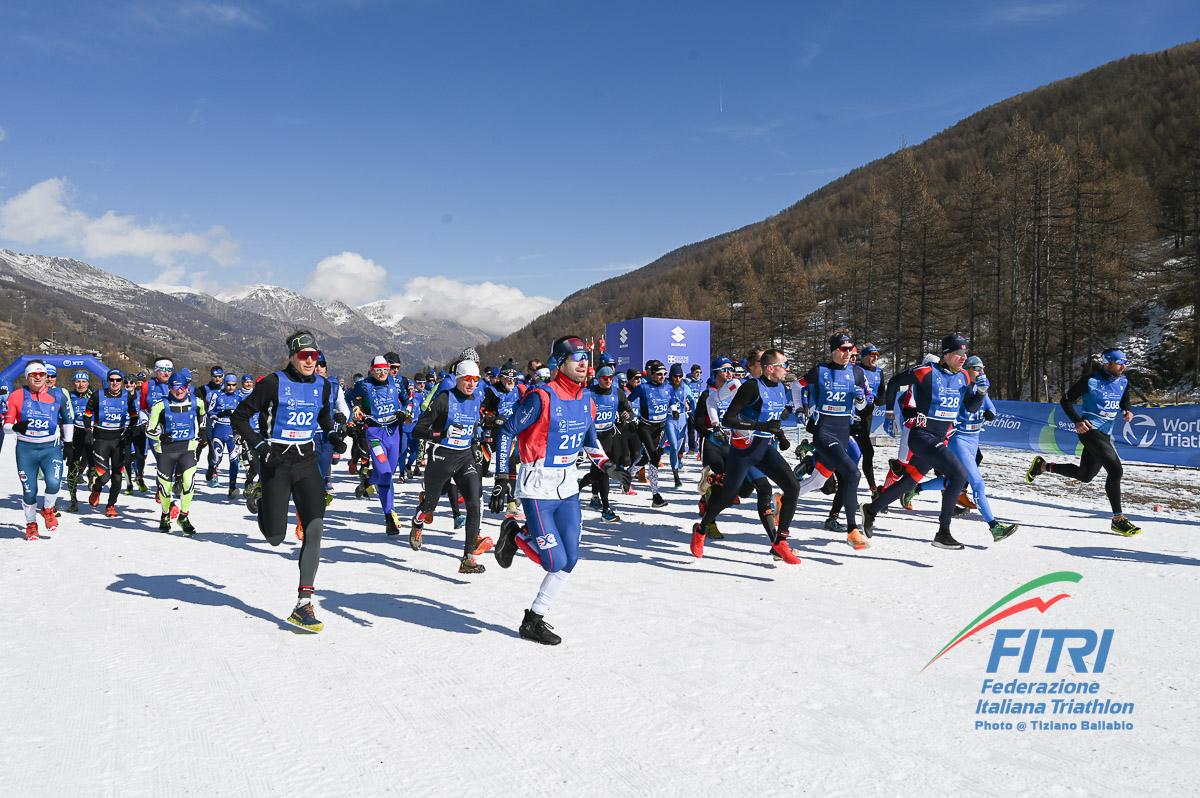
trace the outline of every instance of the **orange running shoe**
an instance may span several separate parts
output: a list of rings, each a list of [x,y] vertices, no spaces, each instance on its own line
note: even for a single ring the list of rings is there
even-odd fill
[[[479,556],[493,549],[494,545],[493,539],[489,536],[480,537],[475,548],[472,552],[473,556]]]
[[[302,543],[304,539],[304,531],[303,526],[299,519],[297,519],[295,531],[296,539]]]
[[[704,551],[705,536],[701,529],[701,524],[698,522],[693,525],[690,547],[692,554],[697,558],[702,558]]]
[[[859,551],[870,547],[870,543],[858,528],[850,530],[847,536],[847,542],[854,550]]]
[[[39,529],[36,521],[27,522],[25,529],[25,540],[36,540],[40,539]]]
[[[101,491],[99,488],[95,488],[90,491],[88,501],[89,505],[93,507],[97,506],[101,496]]]
[[[776,542],[771,545],[771,550],[782,560],[786,563],[794,565],[801,562],[800,558],[795,555],[787,541],[786,537],[780,537]]]
[[[968,510],[973,510],[977,509],[977,505],[970,499],[965,491],[958,497],[957,501],[958,505],[967,509]]]
[[[44,520],[47,531],[52,531],[56,529],[58,525],[58,519],[53,509],[47,508],[40,511]]]
[[[105,512],[105,516],[109,518],[114,518],[118,517],[118,512],[115,506],[110,504],[106,506]]]
[[[171,520],[173,521],[177,519],[180,513],[180,509],[179,505],[172,503],[170,507],[169,514]]]

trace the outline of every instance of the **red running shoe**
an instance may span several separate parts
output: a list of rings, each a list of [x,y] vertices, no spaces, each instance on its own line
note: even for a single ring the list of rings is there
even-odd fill
[[[105,516],[109,518],[114,518],[118,517],[118,512],[115,506],[110,504],[106,506],[105,512]]]
[[[800,564],[801,560],[795,554],[791,549],[786,538],[781,537],[771,546],[771,550],[782,560],[788,564]]]
[[[25,532],[25,540],[36,540],[40,539],[39,529],[36,521],[26,523]]]
[[[701,525],[698,521],[693,527],[690,546],[691,552],[696,558],[702,558],[704,551],[705,536],[701,529]]]
[[[56,529],[58,525],[58,519],[53,509],[46,508],[41,511],[47,531],[52,531]]]
[[[95,507],[97,506],[101,496],[101,491],[97,488],[91,491],[89,495],[88,502],[90,506]]]
[[[479,556],[493,549],[494,545],[493,539],[488,535],[478,539],[477,545],[472,553],[475,556]]]
[[[177,519],[180,513],[180,509],[179,505],[172,503],[170,507],[169,514],[171,520],[173,521]]]

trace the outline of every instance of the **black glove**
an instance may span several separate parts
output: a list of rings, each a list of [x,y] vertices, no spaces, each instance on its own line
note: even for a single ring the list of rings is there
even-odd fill
[[[343,414],[339,412],[335,412],[332,417],[336,425],[344,425],[347,421],[347,417]]]
[[[994,420],[996,418],[996,414],[990,410],[985,410],[983,415],[985,420],[989,422]]]
[[[160,446],[169,444],[173,442],[173,439],[169,431],[164,429],[159,436],[159,440]]]
[[[790,405],[785,407],[781,415],[781,420],[785,420],[791,417],[794,413],[794,408]]]
[[[233,409],[222,409],[216,413],[216,417],[221,418],[230,418],[233,414]]]
[[[505,510],[506,501],[510,491],[509,479],[507,474],[502,475],[497,474],[494,485],[489,498],[488,505],[489,510],[494,513],[501,513]]]
[[[347,445],[345,439],[345,433],[344,429],[340,431],[336,430],[330,436],[330,441],[334,450],[338,454],[344,454],[347,450]]]
[[[672,419],[677,421],[680,417],[680,412],[677,410],[673,410],[672,413]]]
[[[755,422],[753,428],[755,431],[768,432],[775,434],[781,433],[781,425],[779,421],[775,419],[762,422]]]
[[[260,468],[270,465],[273,461],[274,453],[267,441],[263,440],[256,445],[253,450],[254,454],[259,458]]]
[[[14,433],[19,434],[23,434],[27,431],[29,424],[28,420],[21,420],[14,423],[12,428]]]
[[[777,431],[775,435],[776,440],[781,451],[787,451],[791,445],[790,441],[782,431]]]

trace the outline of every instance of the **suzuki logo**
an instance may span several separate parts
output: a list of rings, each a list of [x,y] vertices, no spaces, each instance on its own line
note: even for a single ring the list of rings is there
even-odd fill
[[[1147,448],[1153,445],[1158,433],[1155,421],[1152,417],[1142,414],[1135,414],[1132,420],[1125,425],[1122,436],[1126,444],[1140,448]]]
[[[677,325],[676,327],[671,330],[671,334],[672,340],[676,343],[681,343],[685,337],[685,330]]]
[[[628,341],[628,332],[626,328],[622,328],[619,333],[619,340],[622,346],[626,345]]]

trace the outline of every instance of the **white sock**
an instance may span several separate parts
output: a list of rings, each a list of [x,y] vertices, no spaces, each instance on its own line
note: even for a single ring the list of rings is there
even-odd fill
[[[830,477],[822,474],[815,466],[811,474],[799,483],[799,497],[820,488],[827,482]]]
[[[53,493],[49,493],[45,495],[43,504],[45,509],[53,510],[55,507],[58,494],[58,490]]]
[[[25,515],[26,523],[36,522],[37,508],[36,504],[23,504],[23,507]]]
[[[568,573],[564,571],[547,572],[540,586],[531,608],[534,613],[544,616],[548,610],[551,603],[561,590],[567,579]]]

